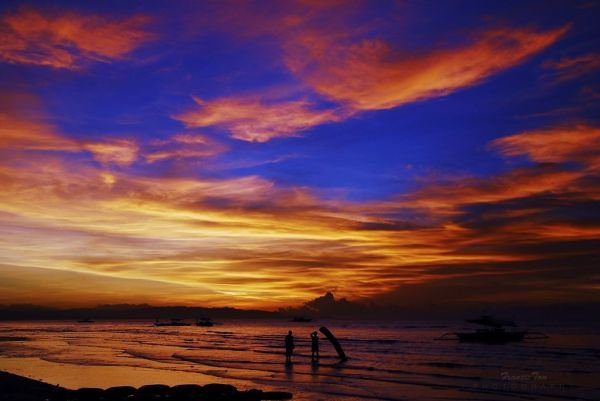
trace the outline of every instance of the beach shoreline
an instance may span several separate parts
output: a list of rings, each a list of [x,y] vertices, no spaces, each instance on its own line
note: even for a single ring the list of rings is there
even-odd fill
[[[251,401],[274,400],[292,400],[292,394],[287,392],[267,392],[256,389],[241,391],[232,385],[215,383],[206,385],[184,384],[173,386],[158,384],[150,384],[136,388],[132,386],[119,386],[106,389],[94,388],[82,388],[74,390],[4,371],[0,371],[0,401],[108,401],[165,400],[176,401],[199,400],[224,401]]]

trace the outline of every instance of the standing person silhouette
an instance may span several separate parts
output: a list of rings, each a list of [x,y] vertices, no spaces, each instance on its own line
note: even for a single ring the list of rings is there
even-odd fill
[[[319,338],[318,334],[315,330],[311,335],[311,360],[314,361],[318,361],[319,359]]]
[[[291,359],[294,347],[294,338],[292,334],[292,331],[290,330],[285,338],[286,358],[286,363],[291,363]]]

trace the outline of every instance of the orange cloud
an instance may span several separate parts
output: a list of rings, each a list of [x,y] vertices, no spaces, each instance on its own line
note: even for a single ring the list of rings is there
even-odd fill
[[[460,89],[474,85],[505,69],[515,66],[559,40],[568,28],[539,32],[531,30],[506,28],[494,30],[484,33],[467,45],[454,48],[435,50],[422,54],[398,51],[382,40],[349,38],[342,35],[330,35],[318,30],[308,31],[288,38],[284,46],[286,63],[290,70],[321,94],[331,99],[349,104],[358,110],[388,109],[412,102],[447,95]]]
[[[138,151],[138,146],[135,141],[127,139],[118,139],[95,141],[69,138],[61,133],[52,125],[36,119],[26,119],[17,112],[4,107],[8,110],[0,111],[0,150],[5,149],[27,151],[90,152],[95,159],[103,163],[126,165],[133,163],[137,159]]]
[[[184,149],[167,150],[152,152],[145,155],[146,160],[150,163],[171,159],[198,158],[203,158],[213,156],[218,153],[221,153],[211,149]]]
[[[223,128],[229,131],[232,137],[242,140],[254,142],[265,142],[278,137],[294,136],[299,132],[321,124],[343,120],[342,115],[334,110],[316,110],[311,103],[305,100],[297,100],[266,103],[256,98],[236,98],[232,97],[206,101],[194,97],[195,102],[200,106],[200,110],[192,110],[173,117],[182,122],[188,127],[202,127],[215,126]]]
[[[571,126],[554,127],[550,129],[534,130],[500,138],[492,142],[491,147],[506,156],[517,156],[524,155],[539,163],[551,163],[578,162],[590,165],[600,166],[600,128],[583,124],[578,124]]]
[[[137,16],[116,20],[101,16],[79,14],[72,12],[60,14],[44,12],[31,9],[23,9],[16,13],[5,15],[0,18],[0,28],[2,32],[0,39],[0,59],[8,63],[41,65],[56,68],[76,69],[89,60],[105,62],[121,58],[153,38],[154,35],[144,30],[149,21],[149,17]]]
[[[555,82],[562,82],[575,79],[581,76],[592,73],[600,69],[600,54],[596,53],[592,53],[583,55],[575,57],[565,57],[555,61],[548,60],[543,65],[544,68],[551,71],[550,78]]]
[[[180,133],[167,140],[154,141],[153,145],[161,148],[155,151],[147,152],[144,156],[147,162],[152,163],[159,161],[170,159],[199,158],[211,157],[221,153],[227,150],[226,146],[214,140],[202,135],[185,133]]]
[[[45,122],[43,113],[39,112],[37,105],[30,105],[27,112],[20,110],[27,102],[32,103],[34,99],[28,98],[23,94],[0,94],[0,150],[5,149],[25,151],[88,152],[94,159],[104,164],[129,165],[135,162],[141,157],[150,163],[170,159],[197,158],[204,158],[214,156],[223,152],[228,149],[225,145],[203,135],[188,133],[179,133],[165,140],[158,140],[152,141],[142,149],[136,140],[127,138],[88,139],[72,138],[62,133],[54,126]],[[7,98],[11,97],[18,100],[11,102]]]
[[[211,143],[212,141],[208,138],[202,135],[185,133],[181,133],[173,136],[173,141],[178,143],[185,144],[189,144],[196,145],[194,144],[206,145]]]
[[[457,178],[445,183],[427,185],[409,194],[405,194],[392,201],[365,205],[365,211],[370,209],[380,213],[391,213],[395,210],[404,208],[415,209],[434,219],[445,219],[462,214],[465,207],[478,204],[495,204],[551,194],[555,197],[566,195],[573,197],[581,196],[590,200],[596,199],[595,188],[587,180],[596,175],[600,164],[600,129],[592,125],[579,124],[570,126],[561,126],[524,132],[499,138],[491,142],[489,147],[508,157],[525,156],[540,164],[528,167],[514,168],[501,175],[484,178]],[[540,211],[526,208],[511,211],[512,216],[529,216]],[[569,168],[561,165],[571,163],[580,163],[580,168]]]
[[[461,209],[464,205],[503,202],[551,192],[559,192],[586,175],[580,171],[569,171],[553,168],[540,167],[532,169],[526,168],[513,170],[499,176],[481,179],[469,178],[459,179],[447,184],[431,185],[402,197],[398,203],[403,207],[427,210],[437,215],[452,215],[461,213]]]
[[[122,165],[128,165],[134,162],[137,158],[139,149],[137,144],[134,140],[120,139],[114,139],[114,140],[102,142],[88,142],[82,144],[82,148],[92,153],[95,159],[103,163],[110,163]]]
[[[80,149],[76,142],[57,133],[55,128],[48,124],[40,122],[27,120],[13,115],[12,112],[0,112],[0,148],[39,150],[53,150],[74,151]]]

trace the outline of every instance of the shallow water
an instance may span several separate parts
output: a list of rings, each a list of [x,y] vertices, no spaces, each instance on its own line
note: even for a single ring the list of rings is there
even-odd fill
[[[550,335],[549,339],[502,345],[466,344],[450,341],[435,341],[436,336],[466,327],[442,322],[385,322],[325,321],[298,323],[274,321],[225,320],[212,327],[154,327],[151,322],[101,322],[90,324],[55,322],[0,322],[0,337],[18,336],[27,337],[29,341],[0,341],[0,369],[72,388],[161,383],[170,384],[219,382],[232,384],[241,389],[257,388],[293,392],[295,400],[466,400],[554,399],[600,400],[600,331],[598,327],[581,328],[575,325],[537,325],[529,328],[543,331]],[[339,364],[333,348],[323,337],[321,341],[321,359],[318,365],[311,364],[309,334],[322,325],[329,327],[339,339],[350,360]],[[291,328],[296,338],[296,348],[292,366],[284,365],[283,337]]]

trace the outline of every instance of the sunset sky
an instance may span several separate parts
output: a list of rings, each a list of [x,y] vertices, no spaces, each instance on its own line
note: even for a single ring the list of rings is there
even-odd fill
[[[3,1],[0,10],[0,303],[29,303],[58,306],[134,303],[273,308],[299,304],[329,291],[347,299],[401,304],[426,302],[557,303],[600,301],[600,5],[593,1],[288,1],[25,2]]]

